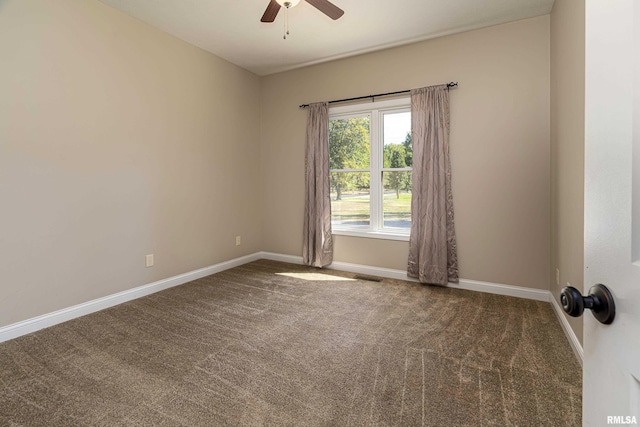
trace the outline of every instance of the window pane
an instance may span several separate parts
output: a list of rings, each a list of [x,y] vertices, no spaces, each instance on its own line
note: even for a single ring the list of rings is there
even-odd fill
[[[331,193],[332,225],[340,227],[369,227],[370,223],[370,183],[369,172],[334,172],[330,173]]]
[[[412,166],[412,152],[411,129],[411,112],[402,112],[400,113],[384,113],[383,118],[384,148],[384,168],[400,168]]]
[[[370,116],[338,119],[331,119],[329,122],[329,141],[330,169],[368,169],[370,165]]]
[[[397,172],[383,172],[383,184],[384,188],[383,209],[384,228],[397,228],[410,229],[411,225],[411,171],[399,171]]]

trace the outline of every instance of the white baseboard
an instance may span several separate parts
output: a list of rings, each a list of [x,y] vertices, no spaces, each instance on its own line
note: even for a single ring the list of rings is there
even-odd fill
[[[553,295],[549,292],[549,300],[567,338],[573,351],[581,366],[583,366],[584,354],[583,348],[568,321],[564,312]]]
[[[465,279],[460,279],[459,284],[450,284],[449,287],[453,287],[468,290],[495,294],[515,297],[540,301],[548,302],[549,298],[549,292],[545,290],[508,285],[477,281]]]
[[[541,301],[549,302],[549,291],[508,285],[462,279],[461,278],[458,284],[450,283],[447,287],[516,297]],[[341,262],[334,262],[325,268],[351,272],[361,274],[417,282],[414,278],[408,277],[406,271]],[[267,252],[261,252],[261,257],[266,259],[297,264],[302,264],[302,257],[298,256],[285,255]]]
[[[301,256],[287,255],[276,253],[268,252],[264,252],[264,251],[259,253],[261,259],[265,259],[275,261],[285,262],[293,264],[297,264],[301,265],[303,264]]]
[[[19,322],[0,328],[0,343],[24,335],[79,317],[92,313],[129,301],[176,286],[260,259],[260,253],[255,253],[175,276],[111,295],[83,303],[67,308]]]
[[[302,257],[268,252],[258,252],[252,254],[182,274],[67,308],[6,326],[0,328],[0,343],[15,338],[79,317],[176,286],[260,259],[265,259],[296,264],[302,264]],[[556,301],[548,291],[501,284],[492,283],[461,279],[459,284],[449,284],[449,287],[454,288],[516,297],[541,301],[550,301],[576,356],[582,365],[583,353],[582,348]],[[327,268],[373,276],[412,281],[417,281],[407,276],[406,271],[341,262],[334,262]]]

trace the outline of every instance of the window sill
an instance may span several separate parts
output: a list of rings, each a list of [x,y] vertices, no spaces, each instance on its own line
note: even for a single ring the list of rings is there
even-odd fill
[[[407,241],[408,243],[410,237],[408,233],[406,234],[396,233],[385,231],[386,232],[374,231],[354,230],[335,229],[331,230],[333,235],[338,235],[354,237],[382,239],[386,240]]]

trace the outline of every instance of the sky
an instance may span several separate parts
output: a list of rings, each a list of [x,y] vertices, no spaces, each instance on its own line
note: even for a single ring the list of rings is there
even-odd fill
[[[397,113],[385,114],[383,126],[384,132],[384,141],[385,145],[393,143],[394,144],[400,144],[405,140],[407,133],[410,133],[411,129],[411,112],[404,112],[402,113]]]

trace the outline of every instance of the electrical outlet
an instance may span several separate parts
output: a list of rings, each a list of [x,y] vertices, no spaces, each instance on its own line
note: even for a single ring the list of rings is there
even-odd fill
[[[560,281],[560,273],[559,268],[556,268],[556,283],[559,287]]]
[[[241,236],[236,236],[236,246],[237,246],[241,245]]]
[[[145,260],[145,264],[147,268],[150,267],[154,266],[154,255],[152,254],[148,254],[150,255],[146,255]]]

